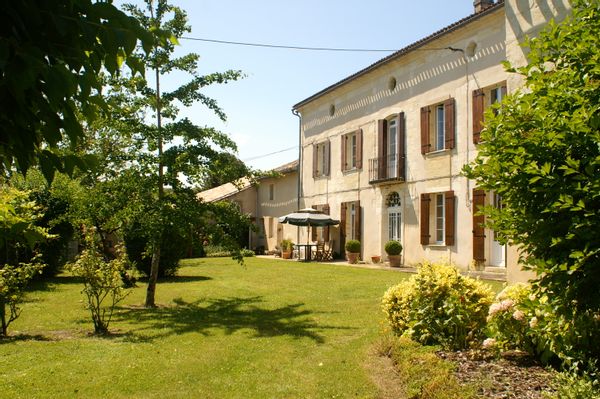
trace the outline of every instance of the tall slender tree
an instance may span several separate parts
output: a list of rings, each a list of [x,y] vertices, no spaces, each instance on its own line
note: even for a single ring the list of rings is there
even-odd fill
[[[236,148],[235,143],[226,135],[210,127],[199,127],[186,118],[178,119],[179,106],[189,106],[195,103],[203,104],[216,113],[221,120],[225,120],[226,116],[215,100],[203,94],[201,90],[210,84],[231,82],[242,77],[241,71],[230,70],[203,75],[198,72],[199,54],[191,53],[178,57],[174,56],[175,42],[163,42],[162,46],[155,46],[148,55],[142,52],[138,55],[145,61],[147,68],[153,70],[154,82],[147,82],[141,89],[143,105],[154,112],[155,124],[141,123],[141,134],[145,139],[148,152],[145,156],[139,159],[140,172],[154,183],[155,191],[155,202],[151,211],[152,219],[147,228],[150,233],[149,250],[152,254],[151,270],[148,283],[145,307],[155,307],[155,293],[161,254],[161,243],[163,239],[163,226],[169,222],[166,215],[172,215],[174,204],[164,193],[168,187],[170,195],[186,192],[187,188],[185,183],[198,183],[204,178],[209,162],[223,152],[234,152]],[[158,32],[169,31],[176,39],[191,31],[186,14],[182,9],[171,5],[165,0],[145,0],[143,8],[130,4],[125,5],[125,10],[133,15],[145,29]],[[189,81],[172,90],[165,90],[161,85],[161,77],[177,71],[186,74],[190,77]]]

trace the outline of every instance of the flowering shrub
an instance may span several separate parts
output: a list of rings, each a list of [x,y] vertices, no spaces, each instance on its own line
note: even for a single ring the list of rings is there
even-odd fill
[[[488,334],[496,347],[501,350],[520,349],[531,351],[533,345],[530,332],[530,324],[537,325],[537,318],[531,316],[530,312],[525,306],[525,302],[529,300],[530,292],[530,287],[522,283],[518,283],[507,287],[497,295],[495,302],[490,306],[487,319]],[[490,348],[490,341],[486,340],[483,346]]]
[[[483,339],[486,318],[493,296],[490,288],[479,281],[459,274],[456,268],[448,264],[434,264],[426,262],[420,266],[417,274],[395,286],[387,290],[382,301],[382,308],[393,331],[399,335],[404,335],[424,345],[439,344],[451,349],[462,349]]]

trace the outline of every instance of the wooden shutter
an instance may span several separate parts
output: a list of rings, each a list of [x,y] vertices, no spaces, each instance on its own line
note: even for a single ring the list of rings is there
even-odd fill
[[[329,226],[325,226],[324,229],[324,241],[327,242],[330,240],[330,228]],[[330,213],[330,208],[329,204],[324,204],[322,207],[322,212],[325,214],[329,215]]]
[[[318,168],[318,146],[316,145],[312,145],[313,153],[313,178],[317,177],[319,175]]]
[[[362,169],[362,152],[363,133],[362,129],[359,129],[356,133],[356,168],[358,169]]]
[[[346,135],[342,135],[341,138],[341,170],[342,172],[347,170],[347,163],[346,144],[347,144],[348,136]]]
[[[398,116],[398,137],[397,141],[398,145],[398,151],[397,172],[397,176],[403,180],[406,180],[406,160],[405,137],[406,134],[405,129],[405,112],[400,112]]]
[[[431,148],[429,127],[430,127],[429,119],[430,111],[429,107],[422,107],[421,110],[421,153],[424,154],[429,153]]]
[[[342,202],[340,208],[340,222],[339,226],[340,236],[340,253],[344,253],[345,249],[346,235],[346,228],[347,208],[347,204],[346,202]]]
[[[326,141],[324,144],[324,150],[323,171],[323,175],[325,176],[329,176],[330,172],[330,141]]]
[[[387,176],[387,126],[387,120],[383,119],[378,121],[378,162],[377,160],[378,168],[378,179],[385,179]]]
[[[481,209],[485,204],[485,199],[486,195],[484,190],[477,189],[473,189],[473,205],[472,209],[473,217],[473,260],[480,262],[485,262],[485,230],[484,226],[485,218],[484,214],[478,214]]]
[[[420,219],[421,227],[420,225],[421,233],[421,245],[428,245],[430,237],[429,231],[430,217],[430,203],[431,199],[429,194],[421,194],[420,207]]]
[[[454,98],[450,98],[444,102],[445,134],[445,149],[451,149],[455,148],[455,102]]]
[[[448,191],[444,193],[445,199],[445,246],[453,246],[455,243],[455,197],[453,191]]]
[[[484,102],[485,98],[483,89],[473,90],[473,143],[477,145],[480,141],[480,134],[483,127],[484,117]]]

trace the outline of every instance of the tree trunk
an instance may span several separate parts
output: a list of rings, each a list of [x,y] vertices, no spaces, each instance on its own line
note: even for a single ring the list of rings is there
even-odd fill
[[[160,71],[158,66],[155,67],[156,89],[156,105],[157,127],[158,138],[157,142],[158,162],[158,204],[159,212],[162,212],[162,203],[164,195],[163,155],[162,121],[161,116],[161,104],[160,81]],[[145,303],[145,307],[155,307],[155,293],[160,261],[162,234],[162,227],[159,232],[153,243],[153,248],[151,264],[151,270],[149,278]]]

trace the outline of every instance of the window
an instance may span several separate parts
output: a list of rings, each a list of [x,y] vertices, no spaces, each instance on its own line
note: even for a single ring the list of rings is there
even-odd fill
[[[369,178],[371,182],[392,179],[405,179],[405,115],[403,111],[395,115],[378,121],[378,157],[371,160],[369,170],[370,176]]]
[[[445,236],[445,215],[444,198],[443,194],[435,194],[436,201],[435,212],[435,244],[443,244]]]
[[[453,149],[455,146],[455,102],[452,97],[444,102],[421,108],[421,153],[426,154],[433,151],[439,151],[447,149]]]
[[[341,202],[341,208],[340,223],[339,227],[340,231],[340,248],[344,248],[345,242],[351,239],[361,240],[361,212],[360,201],[352,201],[350,202]]]
[[[357,169],[362,169],[362,130],[360,129],[352,133],[346,134],[341,137],[342,142],[341,153],[342,158],[341,163],[341,170],[345,171]]]
[[[496,103],[500,103],[507,93],[507,87],[505,82],[503,82],[489,87],[473,91],[473,141],[476,145],[481,141],[480,134],[483,128],[485,109]]]
[[[313,177],[329,176],[330,143],[329,140],[324,142],[313,145]]]
[[[315,242],[317,241],[328,242],[330,239],[330,228],[328,225],[323,227],[311,227],[311,241]],[[330,214],[330,208],[329,204],[323,204],[319,205],[313,205],[312,208],[325,214],[328,215]]]
[[[442,193],[430,193],[421,194],[420,226],[421,230],[421,245],[430,245],[430,244],[451,246],[454,245],[455,229],[455,197],[453,191],[447,191]],[[434,234],[432,243],[430,232],[432,229]],[[430,205],[433,200],[433,206]]]
[[[270,184],[269,187],[269,200],[274,200],[274,194],[275,186],[274,184]]]

